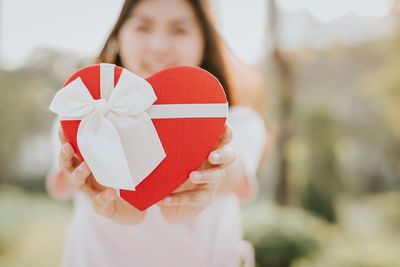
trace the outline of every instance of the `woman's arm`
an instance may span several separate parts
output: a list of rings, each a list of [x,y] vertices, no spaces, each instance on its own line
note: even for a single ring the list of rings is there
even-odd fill
[[[264,121],[260,114],[255,110],[245,106],[233,106],[230,110],[230,115],[228,119],[228,122],[232,127],[234,133],[232,141],[230,145],[235,149],[236,156],[236,162],[226,167],[227,176],[231,177],[233,187],[227,187],[232,190],[238,195],[241,200],[250,200],[256,196],[258,189],[258,183],[256,177],[256,172],[266,149],[267,133]],[[238,176],[239,180],[234,178]]]

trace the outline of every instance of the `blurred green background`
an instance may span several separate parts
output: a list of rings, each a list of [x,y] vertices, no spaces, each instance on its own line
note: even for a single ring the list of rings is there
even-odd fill
[[[374,266],[400,266],[400,123],[400,27],[397,2],[393,2],[391,11],[385,16],[393,21],[393,30],[391,34],[349,44],[333,42],[321,49],[312,48],[284,49],[279,41],[280,24],[288,14],[278,11],[273,1],[269,1],[269,27],[265,35],[273,40],[269,52],[255,64],[265,76],[268,84],[268,104],[264,116],[269,131],[267,150],[259,171],[260,193],[255,201],[243,204],[243,221],[245,229],[245,238],[254,244],[257,266],[325,266]],[[58,266],[60,259],[73,203],[53,200],[47,195],[44,184],[45,175],[53,160],[50,138],[50,130],[54,117],[48,110],[48,106],[56,91],[71,73],[91,62],[91,58],[51,48],[37,48],[23,64],[11,69],[2,67],[0,71],[1,90],[0,107],[0,233],[0,266]],[[315,21],[315,26],[326,23]],[[352,27],[350,22],[342,27]]]

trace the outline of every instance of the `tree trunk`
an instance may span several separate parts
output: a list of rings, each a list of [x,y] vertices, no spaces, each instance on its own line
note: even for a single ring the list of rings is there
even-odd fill
[[[290,63],[280,49],[279,38],[279,12],[278,12],[275,0],[269,0],[269,15],[270,37],[272,41],[272,46],[273,50],[272,55],[272,62],[275,64],[277,71],[279,87],[278,116],[278,122],[280,129],[277,144],[277,185],[275,193],[275,201],[281,205],[286,205],[289,201],[289,165],[288,152],[286,148],[289,141],[292,135],[292,125],[293,109],[294,95],[293,72]]]

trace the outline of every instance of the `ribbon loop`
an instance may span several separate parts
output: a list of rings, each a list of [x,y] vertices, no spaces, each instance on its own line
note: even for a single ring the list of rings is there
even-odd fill
[[[120,78],[108,100],[112,106],[112,110],[117,113],[124,114],[139,114],[145,112],[157,99],[152,87],[147,81],[128,71],[124,69],[121,74]],[[132,88],[136,88],[133,92]]]

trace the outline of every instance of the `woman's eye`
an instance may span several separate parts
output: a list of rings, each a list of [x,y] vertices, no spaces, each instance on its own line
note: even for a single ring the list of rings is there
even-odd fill
[[[151,30],[149,26],[147,25],[140,25],[135,28],[135,29],[137,32],[146,33],[150,31]]]
[[[187,30],[183,28],[175,28],[172,30],[173,34],[179,35],[183,35],[187,33]]]

